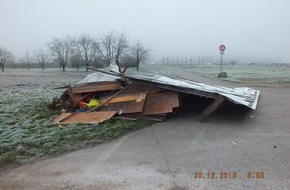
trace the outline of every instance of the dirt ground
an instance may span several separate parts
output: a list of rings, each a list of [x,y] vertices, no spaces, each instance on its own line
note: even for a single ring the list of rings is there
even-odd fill
[[[163,189],[167,190],[208,189],[289,189],[290,185],[290,110],[290,86],[255,84],[243,84],[225,83],[220,81],[216,83],[228,86],[249,86],[261,91],[257,110],[250,112],[231,104],[226,105],[202,122],[197,121],[197,114],[189,109],[184,110],[167,120],[141,130],[122,137],[111,142],[27,165],[0,172],[0,190],[13,189],[104,189]],[[0,73],[0,84],[1,90],[5,90],[4,86],[28,83],[54,81],[57,85],[68,83],[74,79],[84,77],[75,73],[61,75],[57,74],[29,74],[15,75],[11,73],[4,75]],[[194,80],[204,80],[200,77],[179,72],[175,75]],[[209,78],[206,82],[214,82]]]

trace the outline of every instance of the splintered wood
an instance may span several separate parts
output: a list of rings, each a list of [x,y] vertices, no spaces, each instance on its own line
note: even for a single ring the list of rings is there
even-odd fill
[[[80,123],[87,124],[100,123],[113,117],[113,116],[125,118],[141,118],[158,121],[161,121],[165,119],[167,114],[172,113],[174,109],[180,106],[179,97],[178,92],[167,90],[149,85],[132,83],[124,87],[117,82],[101,82],[97,83],[93,83],[77,85],[69,89],[69,95],[71,103],[78,109],[77,105],[81,101],[85,101],[90,97],[94,99],[98,99],[101,104],[92,110],[78,108],[83,112],[67,113],[63,113],[53,120],[52,123],[57,124],[69,124]],[[115,95],[111,95],[115,93]]]

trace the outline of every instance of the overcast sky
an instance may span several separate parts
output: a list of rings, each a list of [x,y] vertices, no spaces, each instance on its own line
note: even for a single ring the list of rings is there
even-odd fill
[[[235,59],[241,62],[290,62],[290,0],[0,0],[0,46],[8,49],[18,56],[23,56],[26,50],[35,50],[43,46],[54,37],[63,37],[68,34],[72,36],[77,36],[83,33],[87,33],[98,36],[100,34],[113,30],[126,33],[132,40],[139,39],[152,49],[152,54],[156,57],[168,56],[172,57],[181,56],[211,56],[215,59],[219,57],[218,45],[224,44],[227,48],[223,59]]]

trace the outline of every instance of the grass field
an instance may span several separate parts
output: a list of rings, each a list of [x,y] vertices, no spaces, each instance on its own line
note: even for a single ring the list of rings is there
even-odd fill
[[[259,67],[244,65],[223,65],[222,71],[226,72],[229,78],[221,79],[219,80],[224,80],[234,82],[243,83],[247,83],[251,82],[251,83],[274,84],[290,84],[290,67]],[[160,72],[171,75],[172,70],[181,70],[188,73],[197,74],[205,76],[212,78],[217,78],[220,71],[220,65],[184,65],[186,64],[173,65],[168,64],[166,65],[148,65],[141,69],[152,72]]]
[[[0,167],[18,163],[21,164],[69,151],[74,150],[104,142],[152,124],[151,122],[139,121],[127,121],[115,119],[100,124],[92,125],[70,125],[60,128],[56,125],[50,124],[51,120],[60,113],[49,108],[49,105],[54,97],[59,97],[63,91],[54,89],[56,87],[69,85],[74,83],[85,77],[88,73],[82,71],[78,72],[73,70],[69,70],[64,73],[56,69],[48,69],[43,73],[38,70],[25,71],[23,70],[8,70],[0,74],[0,163]],[[282,68],[252,67],[236,65],[234,66],[224,66],[223,71],[227,72],[228,76],[225,80],[243,83],[281,84],[286,85],[290,84],[290,67]],[[181,70],[189,73],[202,75],[216,79],[219,72],[219,65],[142,65],[141,70],[157,73],[172,75],[174,70]]]
[[[49,70],[43,73],[35,70],[33,71],[8,71],[0,74],[1,87],[0,94],[0,167],[6,166],[12,163],[17,164],[22,164],[26,163],[50,156],[90,146],[110,140],[139,129],[153,123],[140,120],[136,121],[127,121],[118,119],[114,119],[100,124],[90,125],[69,125],[61,128],[49,123],[61,112],[50,109],[50,105],[54,97],[58,97],[62,94],[63,90],[57,90],[53,88],[73,84],[88,74],[86,73],[71,71],[64,73],[53,70]]]

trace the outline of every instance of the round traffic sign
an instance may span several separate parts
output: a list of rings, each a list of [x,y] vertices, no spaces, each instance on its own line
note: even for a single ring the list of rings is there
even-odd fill
[[[219,48],[220,51],[224,51],[226,49],[225,45],[220,45]]]

